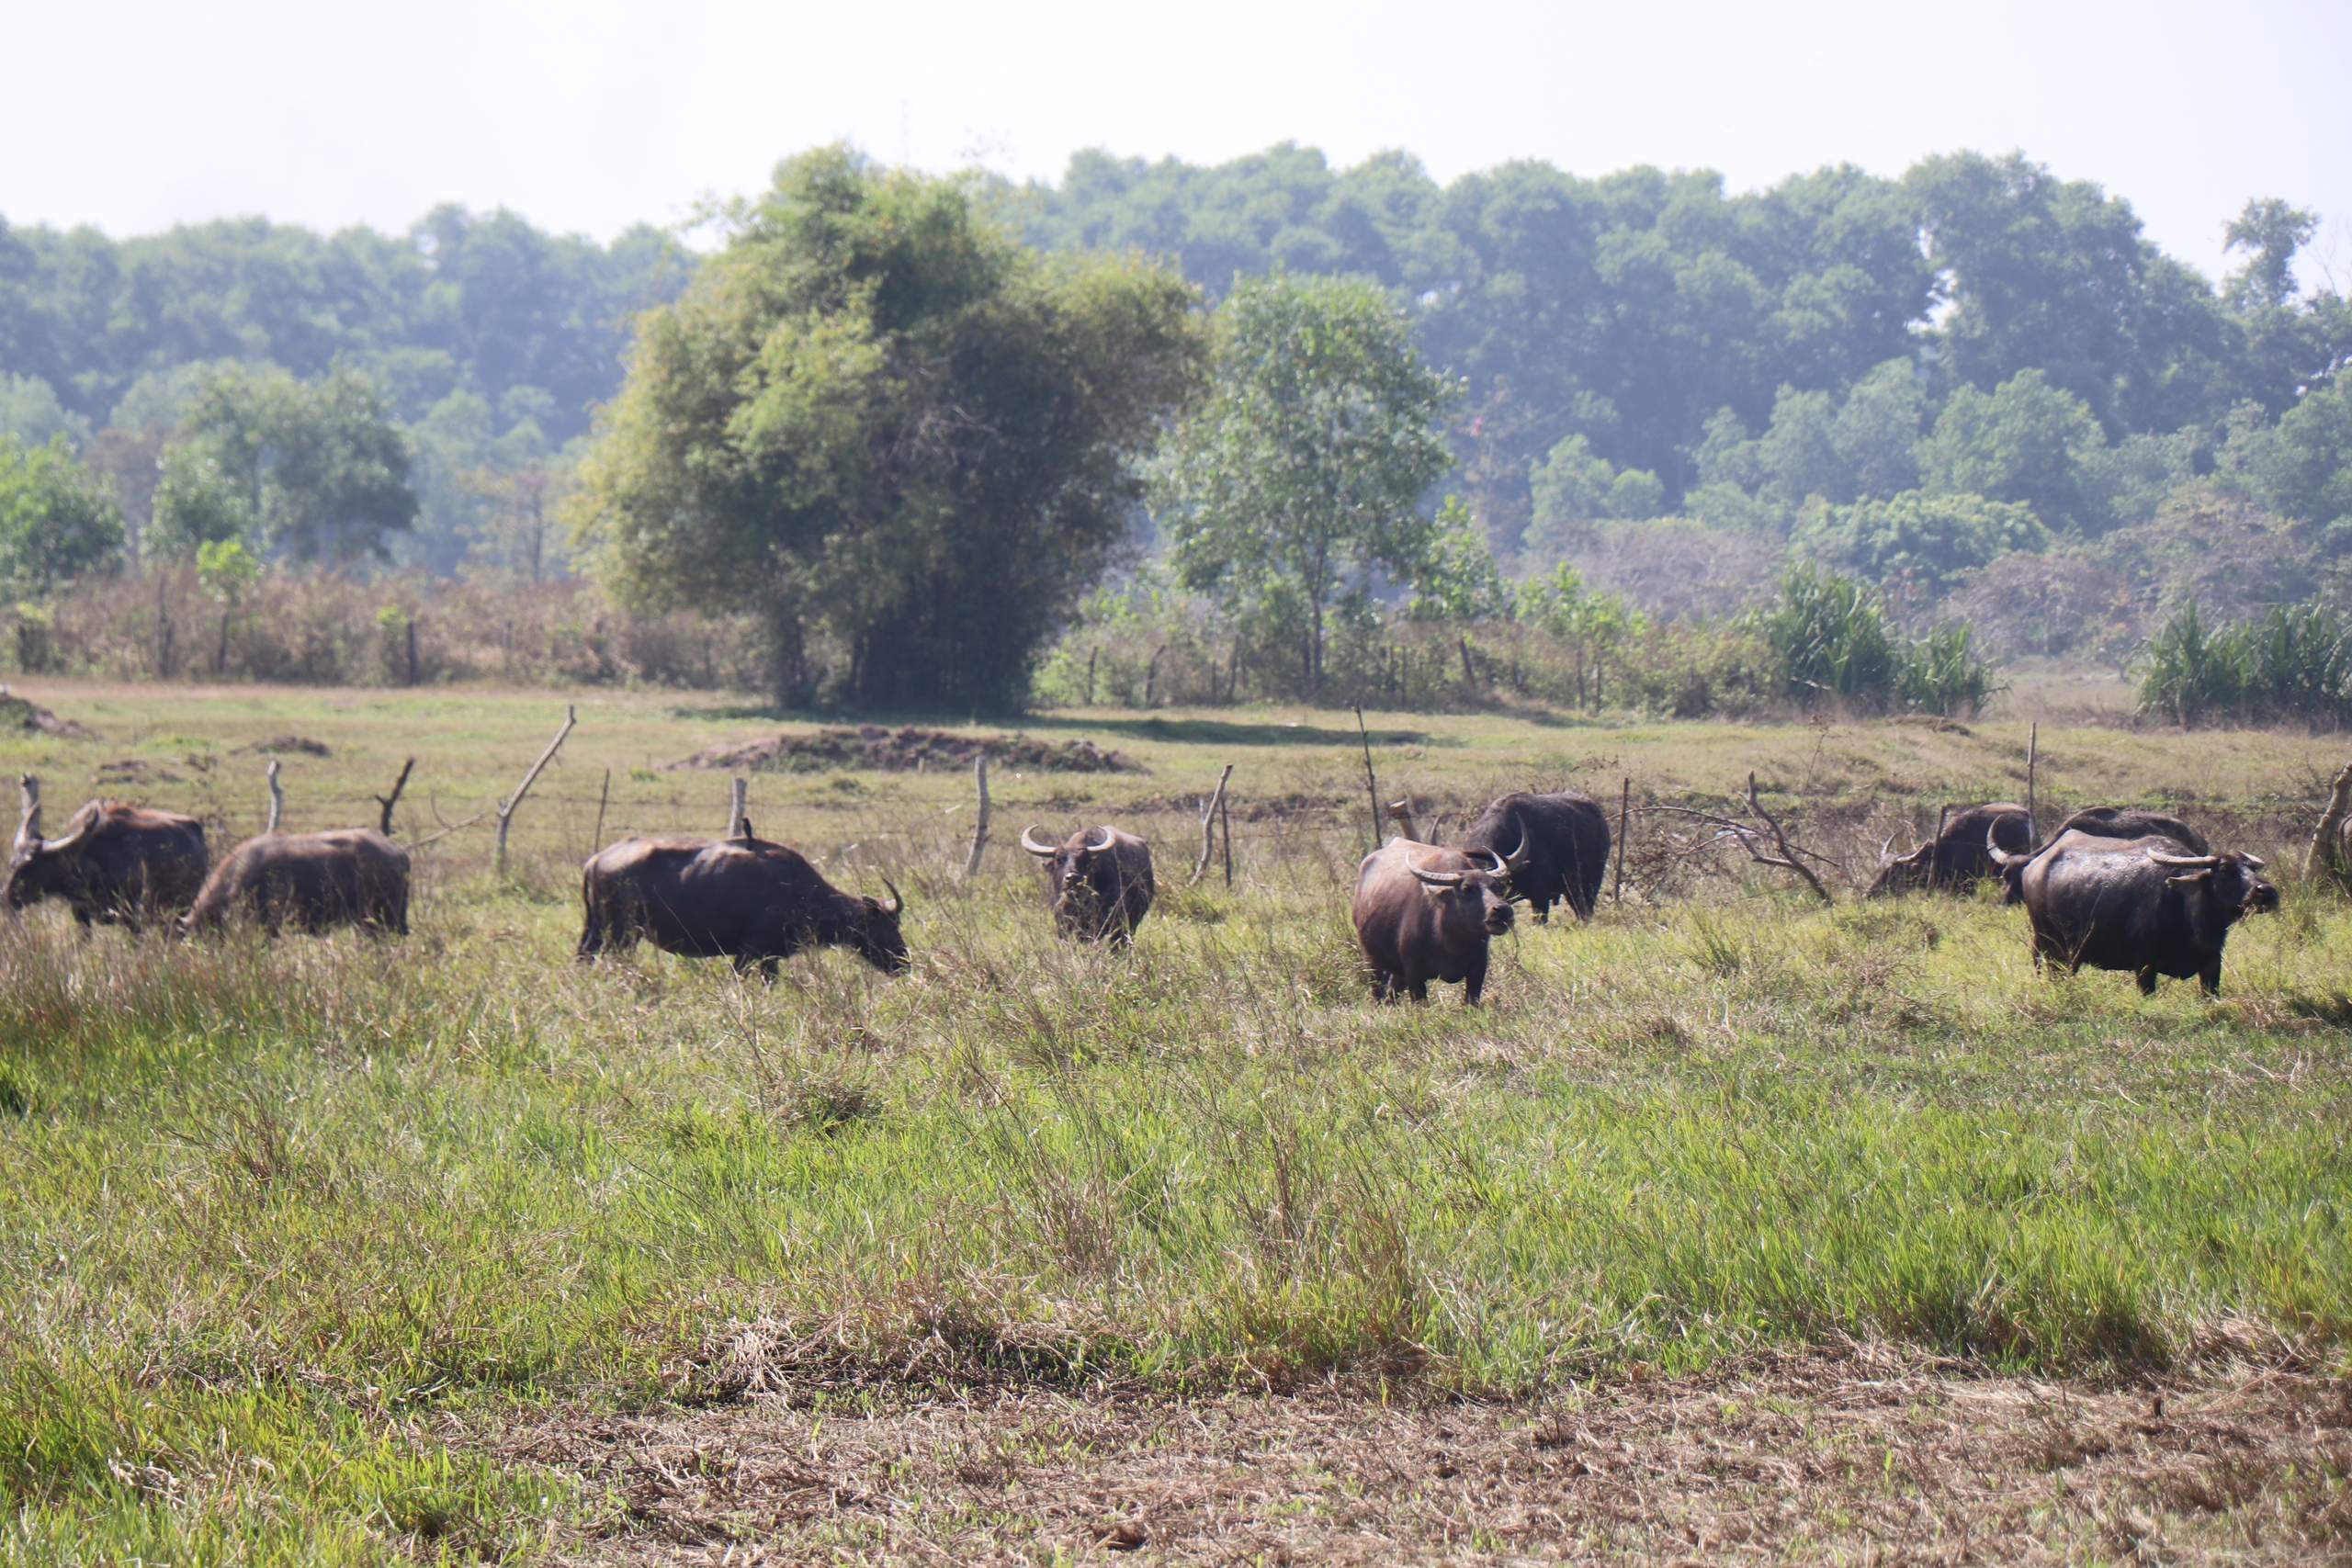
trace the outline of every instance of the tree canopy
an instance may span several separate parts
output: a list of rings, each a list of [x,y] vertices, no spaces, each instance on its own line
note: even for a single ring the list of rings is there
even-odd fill
[[[645,316],[632,369],[589,463],[573,515],[608,580],[638,603],[757,610],[773,627],[778,692],[804,699],[818,682],[811,637],[837,639],[847,658],[835,682],[865,705],[1001,707],[1019,705],[1042,647],[1128,538],[1141,489],[1136,465],[1195,383],[1204,351],[1189,287],[1174,273],[1131,255],[1041,258],[990,220],[965,181],[883,169],[838,146],[786,161],[766,195],[732,211],[729,241],[678,301]]]
[[[1202,407],[1179,428],[1155,475],[1154,503],[1178,581],[1257,624],[1261,636],[1295,647],[1305,690],[1319,686],[1329,614],[1343,592],[1364,593],[1375,570],[1407,582],[1428,564],[1435,525],[1417,510],[1421,497],[1452,463],[1442,423],[1457,397],[1453,384],[1424,363],[1413,344],[1410,322],[1369,283],[1279,273],[1238,283],[1218,312],[1218,349],[1212,388]]]

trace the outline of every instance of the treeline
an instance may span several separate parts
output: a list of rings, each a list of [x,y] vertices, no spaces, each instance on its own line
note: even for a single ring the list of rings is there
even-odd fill
[[[1821,698],[1951,709],[1988,690],[1987,657],[2103,661],[2137,670],[2187,603],[2231,626],[2343,604],[2352,545],[2352,307],[2293,274],[2314,220],[2279,201],[2249,201],[2228,235],[2242,264],[2217,286],[2148,245],[2127,202],[2013,156],[1931,158],[1894,180],[1839,166],[1735,196],[1714,175],[1636,169],[1594,180],[1518,163],[1439,186],[1401,154],[1342,171],[1288,145],[1217,168],[1080,155],[1057,187],[891,171],[836,147],[787,161],[769,191],[731,207],[699,260],[648,229],[605,245],[541,233],[511,214],[438,209],[404,237],[220,222],[134,241],[0,226],[0,592],[28,603],[19,646],[65,664],[123,669],[141,632],[74,618],[138,596],[92,584],[129,560],[228,611],[263,592],[342,604],[341,590],[291,585],[305,570],[358,584],[389,568],[516,583],[591,569],[605,609],[650,627],[717,615],[784,701],[964,708],[1118,694],[1130,702],[1348,695],[1418,704],[1512,699],[1703,714]],[[255,644],[220,672],[372,668],[356,588],[320,657]],[[1842,605],[1809,655],[1788,627],[1832,600]],[[701,680],[687,660],[619,660],[644,679]]]

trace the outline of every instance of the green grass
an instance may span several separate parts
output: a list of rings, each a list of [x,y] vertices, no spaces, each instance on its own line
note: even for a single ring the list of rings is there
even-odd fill
[[[662,761],[762,721],[680,716],[645,697],[620,701],[519,841],[516,888],[492,889],[473,849],[429,857],[413,939],[161,945],[107,933],[84,944],[53,909],[0,931],[0,1562],[285,1562],[521,1555],[612,1506],[569,1475],[493,1457],[480,1436],[522,1412],[720,1397],[845,1361],[905,1377],[1123,1378],[1171,1387],[1337,1376],[1512,1393],[1770,1348],[1878,1340],[2042,1376],[2177,1367],[2246,1343],[2337,1366],[2352,1340],[2351,912],[2289,878],[2286,908],[2233,936],[2219,1004],[2177,983],[2143,1002],[2124,976],[2036,976],[2018,914],[1984,902],[1815,908],[1766,883],[1725,876],[1503,943],[1485,1009],[1375,1007],[1357,976],[1343,908],[1361,832],[1314,816],[1238,823],[1239,886],[1170,891],[1125,957],[1056,943],[1017,852],[959,887],[962,779],[757,780],[762,830],[829,853],[849,881],[874,854],[910,895],[914,972],[888,980],[839,953],[794,964],[773,989],[663,956],[581,972],[566,846],[596,748]],[[125,754],[126,715],[223,751],[252,729],[327,739],[314,813],[381,786],[384,755],[471,756],[441,803],[508,782],[543,742],[544,697],[242,694],[232,723],[121,690],[60,706],[108,739],[20,743],[49,769]],[[1724,786],[1724,764],[1840,773],[1826,803],[1849,807],[1939,746],[1996,770],[1999,739],[1891,725],[1820,735],[1687,726],[1561,733],[1491,719],[1392,721],[1433,743],[1379,756],[1399,784],[1463,801],[1566,749]],[[1242,800],[1341,793],[1354,760],[1336,742],[1156,739],[1122,733],[1154,775],[998,781],[1002,813],[1113,816],[1240,757]],[[2292,793],[2327,748],[2272,736],[2198,736],[2167,762],[2180,779],[2247,770],[2251,797]],[[606,833],[660,813],[724,815],[723,780],[659,773],[630,786]],[[2157,745],[2149,736],[2044,731],[2060,784]],[[1173,809],[1140,819],[1180,883],[1198,829]]]

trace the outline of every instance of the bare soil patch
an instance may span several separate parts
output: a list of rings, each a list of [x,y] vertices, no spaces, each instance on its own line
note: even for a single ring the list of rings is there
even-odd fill
[[[505,1458],[576,1469],[615,1500],[612,1514],[564,1560],[597,1563],[1114,1561],[1317,1562],[1493,1561],[2038,1562],[2120,1558],[2276,1563],[2352,1561],[2352,1382],[2276,1371],[2126,1388],[1951,1375],[1860,1358],[1802,1358],[1677,1379],[1618,1382],[1532,1404],[1411,1402],[1332,1389],[1276,1395],[1069,1394],[1001,1384],[933,1390],[796,1382],[741,1404],[649,1417],[560,1417],[503,1438]]]
[[[944,771],[968,767],[983,753],[999,765],[1048,772],[1101,773],[1148,772],[1137,761],[1081,737],[1064,741],[1040,740],[1021,733],[976,736],[910,727],[893,730],[876,724],[859,727],[787,732],[746,742],[721,743],[669,765],[671,769],[767,772],[815,772],[838,767],[901,772]]]
[[[315,739],[293,734],[285,734],[234,748],[228,754],[232,756],[300,754],[323,758],[331,757],[330,748],[324,743]]]

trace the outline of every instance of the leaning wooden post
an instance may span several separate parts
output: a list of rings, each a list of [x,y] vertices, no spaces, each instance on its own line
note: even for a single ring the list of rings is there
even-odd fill
[[[1187,883],[1188,886],[1196,884],[1205,873],[1213,857],[1216,819],[1223,799],[1227,784],[1233,770],[1233,764],[1227,763],[1224,768],[1211,797],[1204,803],[1202,813],[1202,827],[1203,840],[1200,858]]]
[[[1227,795],[1219,802],[1219,830],[1222,841],[1225,886],[1229,890],[1233,882],[1233,863],[1229,814],[1230,799]]]
[[[283,791],[279,781],[280,766],[278,760],[274,758],[268,762],[266,773],[269,800],[266,824],[263,830],[264,835],[273,834],[278,831],[283,811]]]
[[[1929,886],[1932,891],[1939,886],[1939,868],[1941,858],[1941,851],[1951,809],[1951,803],[1947,802],[1940,806],[1938,827],[1929,851]]]
[[[524,777],[512,795],[500,801],[496,813],[494,852],[494,874],[502,878],[505,875],[509,829],[514,813],[546,766],[551,761],[576,723],[576,705],[567,705],[567,721]]]
[[[30,842],[37,842],[40,836],[40,823],[41,807],[40,795],[40,784],[37,776],[28,773],[20,776],[22,816],[16,843],[19,849]]]
[[[602,831],[608,802],[611,771],[609,767],[604,771],[603,784],[600,790],[599,807],[592,838],[591,853],[602,849]]]
[[[975,778],[978,798],[978,814],[973,836],[963,874],[967,882],[978,873],[988,839],[990,812],[990,801],[987,773],[987,753],[983,750],[976,759]]]
[[[391,834],[394,809],[414,766],[415,758],[407,759],[389,795],[374,796],[380,807],[379,832],[388,837]]]
[[[2027,762],[2027,795],[2026,804],[2029,821],[2030,849],[2039,847],[2040,834],[2035,813],[2036,770],[2038,747],[2038,720],[2030,726],[2029,744]]]
[[[2347,764],[2334,780],[2330,799],[2312,839],[2303,868],[2306,881],[2327,875],[2341,883],[2347,877],[2344,858],[2343,830],[2347,816],[2352,816],[2352,764]],[[38,815],[37,798],[31,808]]]
[[[1421,837],[1419,826],[1412,815],[1410,795],[1408,795],[1389,804],[1386,809],[1390,820],[1401,830],[1404,837],[1415,842],[1429,842]]]
[[[1352,710],[1358,721],[1367,782],[1372,841],[1371,850],[1376,852],[1380,847],[1381,807],[1369,744],[1368,730],[1365,726],[1360,705],[1355,705]]]
[[[726,838],[730,840],[744,837],[747,808],[748,781],[740,775],[731,779],[730,806]]]
[[[1630,776],[1625,776],[1621,786],[1621,809],[1618,835],[1617,861],[1611,896],[1612,904],[1621,903],[1625,860],[1629,846],[1628,832],[1630,807]]]

